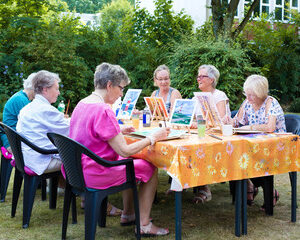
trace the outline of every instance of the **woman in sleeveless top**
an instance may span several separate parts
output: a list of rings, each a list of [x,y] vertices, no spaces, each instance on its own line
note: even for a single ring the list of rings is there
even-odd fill
[[[154,81],[154,86],[158,86],[159,88],[160,89],[154,91],[151,95],[151,97],[162,97],[165,103],[168,113],[170,113],[172,109],[174,103],[176,99],[181,99],[182,97],[179,91],[171,87],[170,86],[171,83],[170,78],[170,72],[169,68],[165,65],[159,65],[154,72],[154,77],[153,75]]]
[[[281,107],[276,99],[268,95],[268,81],[265,77],[258,75],[250,75],[246,80],[243,87],[246,98],[233,120],[235,126],[243,125],[242,129],[257,130],[267,132],[286,132],[284,113]],[[254,198],[258,191],[259,186],[264,186],[264,181],[265,177],[261,177],[257,178],[252,178],[251,181],[248,181],[248,204],[252,206]],[[277,190],[274,190],[274,197],[273,204],[275,205],[279,197]],[[266,205],[264,203],[261,209],[264,210]]]

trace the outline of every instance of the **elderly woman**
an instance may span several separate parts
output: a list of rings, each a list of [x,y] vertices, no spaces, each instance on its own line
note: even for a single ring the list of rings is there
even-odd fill
[[[64,114],[60,112],[53,106],[51,104],[56,102],[57,98],[60,95],[59,88],[60,77],[56,74],[43,70],[36,73],[36,74],[32,80],[32,84],[35,95],[35,99],[20,111],[19,118],[16,129],[25,136],[28,140],[42,148],[49,149],[55,148],[46,135],[49,132],[56,132],[67,136],[69,132],[69,124],[68,120],[64,118]],[[61,166],[61,161],[58,155],[43,155],[33,150],[25,144],[22,144],[22,150],[23,152],[25,165],[37,174],[40,175],[44,173],[60,170]]]
[[[198,69],[198,73],[197,80],[199,89],[203,92],[210,92],[212,95],[216,105],[218,111],[221,118],[224,123],[226,123],[227,116],[230,112],[229,104],[229,100],[225,93],[217,89],[216,88],[220,74],[218,70],[215,66],[211,65],[201,65]],[[194,197],[194,202],[197,203],[201,202],[202,203],[212,200],[212,195],[208,185],[204,185],[197,188],[196,194]],[[201,114],[201,110],[197,101],[195,114]],[[192,125],[192,127],[196,128],[196,125]]]
[[[123,90],[130,81],[124,69],[117,65],[112,65],[108,63],[103,63],[96,68],[94,76],[94,81],[95,91],[90,95],[79,102],[72,114],[70,128],[70,137],[84,145],[103,158],[112,161],[117,161],[123,157],[128,157],[138,152],[147,146],[155,144],[155,142],[166,138],[170,129],[162,129],[150,136],[137,142],[128,145],[125,140],[123,133],[128,133],[133,131],[132,127],[125,127],[121,130],[114,113],[108,104],[113,104],[118,98],[123,96]],[[139,198],[141,221],[141,232],[142,236],[165,235],[169,233],[168,229],[160,228],[154,225],[150,220],[150,213],[158,181],[157,174],[157,169],[150,163],[141,159],[135,159],[134,163],[136,178],[140,183]],[[125,182],[126,176],[123,166],[114,168],[112,173],[112,169],[103,167],[86,156],[82,156],[82,164],[84,176],[87,187],[99,189],[115,186]],[[131,190],[125,190],[123,193],[123,205],[124,209],[120,221],[122,226],[130,225],[135,223],[135,218],[133,206],[133,202]]]
[[[158,86],[159,88],[160,89],[154,91],[151,95],[151,97],[162,97],[165,103],[168,113],[170,113],[172,109],[174,103],[176,99],[181,99],[182,97],[179,91],[171,87],[170,86],[171,83],[170,78],[170,72],[169,68],[165,65],[159,65],[154,72],[153,76],[154,78],[154,86]]]
[[[237,114],[234,119],[234,126],[244,125],[242,128],[252,130],[258,130],[266,132],[286,132],[284,113],[281,107],[276,99],[268,95],[268,81],[265,77],[258,75],[250,75],[246,80],[243,87],[246,99],[241,106]],[[256,187],[263,186],[264,177],[251,179],[255,187],[248,181],[248,193],[252,194],[252,201],[257,193]],[[278,193],[275,189],[274,194],[274,205],[275,205],[279,197]],[[264,210],[264,205],[262,207]],[[251,190],[249,193],[249,189]]]
[[[24,89],[14,94],[6,103],[4,107],[3,116],[3,123],[15,129],[17,124],[19,112],[25,106],[30,103],[30,102],[34,97],[34,92],[32,86],[32,80],[36,73],[31,73],[25,81],[24,79],[23,85]],[[3,156],[9,159],[13,156],[11,154],[12,152],[7,138],[5,134],[1,135],[2,145],[1,149]]]
[[[201,65],[198,69],[198,73],[197,80],[199,89],[203,92],[208,92],[212,93],[213,98],[215,102],[218,112],[223,122],[226,121],[227,115],[230,114],[229,100],[226,94],[223,92],[217,89],[216,88],[220,74],[218,70],[215,66],[211,65]],[[197,104],[196,111],[197,112],[201,113],[200,110],[200,106],[199,108]]]

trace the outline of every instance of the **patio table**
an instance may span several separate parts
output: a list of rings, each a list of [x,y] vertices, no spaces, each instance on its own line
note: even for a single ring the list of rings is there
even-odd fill
[[[240,218],[242,215],[242,233],[247,235],[246,200],[247,186],[246,179],[254,177],[269,176],[290,172],[297,172],[300,168],[300,156],[299,151],[300,141],[299,136],[290,134],[283,135],[277,134],[263,134],[234,135],[229,137],[221,136],[222,140],[215,139],[207,135],[204,139],[199,139],[196,134],[190,134],[181,139],[157,142],[154,146],[150,146],[144,149],[132,157],[145,159],[149,161],[157,167],[166,171],[172,177],[171,190],[175,190],[176,232],[176,239],[181,239],[181,204],[182,190],[188,188],[209,184],[218,183],[228,181],[237,180],[236,203],[235,235],[240,236]],[[294,173],[292,179],[294,186],[292,189],[292,220],[296,218],[296,173]],[[138,139],[126,136],[127,143],[138,141]]]

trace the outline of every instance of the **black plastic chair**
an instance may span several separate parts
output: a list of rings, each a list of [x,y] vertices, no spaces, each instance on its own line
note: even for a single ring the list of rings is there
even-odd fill
[[[97,220],[100,227],[106,227],[107,196],[114,193],[122,191],[129,188],[132,188],[133,192],[137,234],[135,238],[140,239],[140,222],[139,207],[136,183],[133,161],[133,159],[126,159],[118,161],[108,161],[100,157],[81,144],[69,138],[59,134],[53,133],[47,133],[49,138],[57,148],[61,157],[65,169],[67,182],[65,192],[63,212],[62,239],[66,239],[67,224],[72,195],[79,192],[84,195],[85,199],[85,239],[91,240],[95,239],[96,228]],[[111,168],[112,173],[113,175],[113,167],[122,165],[126,165],[126,173],[127,181],[121,185],[112,187],[105,189],[95,189],[87,188],[85,184],[81,163],[81,159],[82,153],[103,166]]]
[[[40,175],[29,175],[25,165],[22,151],[21,147],[21,143],[26,144],[34,150],[42,154],[56,154],[58,153],[57,149],[53,149],[49,150],[40,148],[32,143],[24,137],[22,136],[10,127],[0,122],[0,125],[3,129],[6,134],[12,150],[15,161],[15,171],[13,191],[12,208],[11,213],[11,217],[15,217],[16,210],[19,196],[23,179],[24,178],[23,210],[23,228],[28,228],[29,226],[30,219],[34,200],[37,187],[40,182],[44,182],[42,180],[50,178],[50,186],[49,209],[56,209],[57,192],[58,178],[61,173],[60,171],[53,172]]]

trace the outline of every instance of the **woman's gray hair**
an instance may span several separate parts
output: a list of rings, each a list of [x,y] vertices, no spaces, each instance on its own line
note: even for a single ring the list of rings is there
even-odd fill
[[[42,71],[37,72],[35,76],[34,76],[32,80],[32,84],[35,94],[41,94],[43,90],[43,88],[48,88],[53,86],[55,82],[56,79],[58,83],[59,81],[60,83],[60,79],[58,74],[50,72],[45,70],[40,70]]]
[[[106,88],[109,81],[111,82],[113,86],[119,86],[122,80],[127,86],[130,82],[130,80],[126,72],[121,66],[108,63],[104,62],[96,67],[96,70],[94,76],[94,85],[95,89],[104,89]]]
[[[207,72],[208,77],[214,80],[211,87],[216,88],[220,74],[218,70],[215,66],[211,65],[201,65],[198,69],[198,74],[201,69],[205,69]]]
[[[23,85],[24,89],[28,89],[31,90],[33,89],[32,84],[32,79],[35,77],[36,73],[32,73],[27,77],[28,78],[23,80]]]

